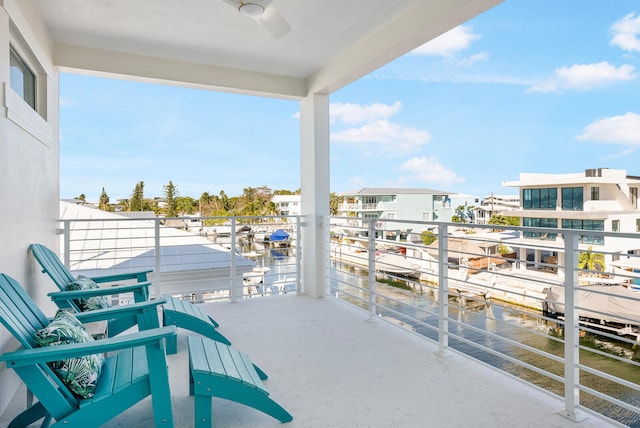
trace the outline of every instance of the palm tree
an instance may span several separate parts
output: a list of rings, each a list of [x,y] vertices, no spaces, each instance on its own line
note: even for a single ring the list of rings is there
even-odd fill
[[[578,269],[585,269],[591,271],[600,271],[604,270],[605,263],[604,259],[604,255],[600,253],[593,253],[592,248],[590,246],[586,252],[580,252],[578,256]]]
[[[332,216],[337,216],[338,212],[339,205],[341,201],[342,198],[338,196],[335,192],[331,192],[330,195],[330,200],[329,204],[330,214]]]

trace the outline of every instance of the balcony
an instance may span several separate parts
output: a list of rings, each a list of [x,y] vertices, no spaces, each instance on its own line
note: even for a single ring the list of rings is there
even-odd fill
[[[638,303],[636,257],[631,256],[614,271],[604,272],[593,266],[576,266],[589,251],[579,243],[580,231],[551,230],[564,236],[562,243],[517,239],[522,231],[538,232],[542,229],[510,227],[495,235],[494,226],[465,225],[466,232],[459,234],[455,224],[425,222],[425,226],[437,228],[438,243],[429,245],[375,239],[375,223],[370,223],[363,234],[333,236],[333,245],[340,245],[344,256],[338,259],[333,250],[326,300],[301,295],[299,220],[288,221],[296,238],[282,259],[269,259],[274,275],[252,289],[245,281],[245,269],[240,268],[245,237],[238,233],[248,223],[254,231],[267,225],[277,227],[276,219],[227,218],[229,235],[207,236],[207,241],[239,250],[225,252],[230,269],[207,278],[208,269],[196,264],[182,270],[164,264],[174,258],[159,257],[164,247],[178,248],[200,232],[168,232],[155,220],[62,219],[61,246],[66,263],[79,268],[89,253],[96,268],[108,263],[133,270],[139,265],[125,263],[113,255],[147,253],[156,272],[172,271],[174,280],[190,270],[198,271],[198,281],[173,281],[162,275],[157,276],[156,293],[179,295],[197,302],[221,324],[221,332],[271,376],[266,385],[272,396],[295,417],[289,426],[469,426],[483,424],[494,426],[571,426],[584,417],[580,427],[639,425],[640,366],[636,350],[640,323],[637,312],[629,309]],[[185,336],[180,334],[179,355],[168,356],[176,426],[193,426],[193,398],[189,396]],[[238,404],[215,399],[213,423],[217,426],[281,426],[276,420]],[[108,426],[150,426],[151,406],[149,398],[111,422]],[[25,391],[21,389],[0,419],[2,427],[25,406]],[[640,235],[616,234],[632,248],[640,248]],[[617,300],[616,311],[592,303],[601,298]],[[288,287],[273,287],[285,274],[292,279]],[[208,249],[197,256],[191,251],[180,263],[208,255]],[[505,258],[496,250],[506,245],[515,251]],[[137,222],[146,222],[143,242]],[[606,260],[615,256],[604,248],[601,253]]]
[[[213,399],[214,427],[316,427],[373,426],[416,427],[424,425],[445,427],[477,426],[480,420],[491,426],[539,426],[573,427],[574,423],[555,413],[563,407],[560,401],[473,361],[454,354],[444,358],[437,355],[438,345],[417,335],[383,321],[370,322],[366,313],[335,300],[320,300],[302,296],[287,295],[276,298],[244,300],[237,304],[206,304],[202,306],[221,323],[221,330],[232,340],[235,347],[244,351],[269,374],[270,378],[265,382],[271,397],[284,406],[295,418],[285,426],[257,411],[229,401]],[[186,343],[181,334],[178,355],[168,356],[175,420],[176,427],[193,427],[193,398],[188,395],[188,365]],[[146,399],[111,422],[107,427],[128,426],[146,427],[152,425],[150,398]],[[0,426],[5,426],[24,404],[25,392],[19,391],[10,407],[0,419]],[[602,421],[589,417],[580,427],[602,427]]]

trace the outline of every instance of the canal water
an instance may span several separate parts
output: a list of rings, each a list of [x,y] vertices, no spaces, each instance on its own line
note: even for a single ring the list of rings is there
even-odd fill
[[[560,396],[564,394],[564,384],[527,367],[534,367],[562,377],[564,369],[563,365],[543,355],[530,351],[527,347],[555,356],[563,357],[562,329],[555,322],[542,319],[542,312],[497,302],[471,300],[449,297],[449,304],[449,346],[476,359]],[[433,340],[438,341],[437,299],[430,286],[400,281],[398,285],[409,285],[410,290],[402,289],[377,281],[377,314]],[[635,384],[640,384],[640,348],[628,343],[611,339],[588,333],[579,339],[582,346],[595,351],[580,350],[580,363],[588,367],[626,380]],[[352,304],[367,310],[368,271],[331,260],[331,293]],[[261,291],[271,290],[270,284],[285,277],[292,279],[296,277],[295,249],[271,249],[260,253],[255,263],[270,268]],[[629,388],[582,370],[579,377],[581,384],[635,407],[640,407],[640,394]],[[634,412],[581,391],[579,400],[582,405],[630,427],[640,428],[640,417]],[[287,293],[295,291],[295,282],[289,282],[286,288]],[[468,343],[464,340],[480,345],[483,349]],[[618,356],[620,360],[612,359],[610,355]],[[522,363],[511,362],[509,358],[514,359]]]

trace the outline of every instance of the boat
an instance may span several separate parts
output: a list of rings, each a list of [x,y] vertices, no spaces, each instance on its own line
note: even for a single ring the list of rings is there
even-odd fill
[[[376,251],[374,258],[376,271],[398,276],[411,277],[419,277],[420,273],[420,266],[412,262],[403,255],[399,253],[380,251]],[[364,268],[368,268],[369,262],[369,252],[360,241],[357,240],[353,243],[331,244],[331,256],[336,259],[348,264]]]
[[[253,286],[264,283],[265,276],[270,270],[270,268],[265,266],[263,267],[258,266],[253,268],[250,272],[243,273],[243,284],[246,286]]]
[[[269,235],[267,242],[275,246],[282,247],[289,246],[290,242],[290,236],[285,230],[279,229]]]
[[[638,297],[638,291],[631,287],[620,285],[597,285],[582,286],[578,288],[578,299],[580,303],[578,313],[580,324],[599,330],[611,332],[621,336],[634,336],[636,340],[640,342],[640,321],[638,317],[640,310],[640,301]],[[552,286],[542,289],[545,296],[543,302],[543,314],[552,318],[564,319],[564,288],[559,286]]]

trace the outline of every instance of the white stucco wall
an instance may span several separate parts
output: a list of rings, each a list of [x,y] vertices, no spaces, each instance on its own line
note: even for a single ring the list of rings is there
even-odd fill
[[[23,0],[2,0],[0,6],[0,218],[2,246],[0,244],[0,271],[17,279],[25,288],[47,315],[53,315],[55,308],[45,294],[54,288],[48,279],[36,268],[28,249],[29,243],[40,242],[57,249],[56,220],[59,215],[59,146],[58,75],[52,64],[52,53],[46,31],[28,2]],[[9,44],[20,42],[39,65],[40,78],[46,80],[46,93],[42,94],[42,117],[29,107],[9,86]],[[18,384],[17,376],[2,364],[0,368],[0,413],[4,410],[14,394]],[[16,349],[17,344],[4,327],[0,325],[0,353]],[[24,40],[16,40],[16,34]]]

